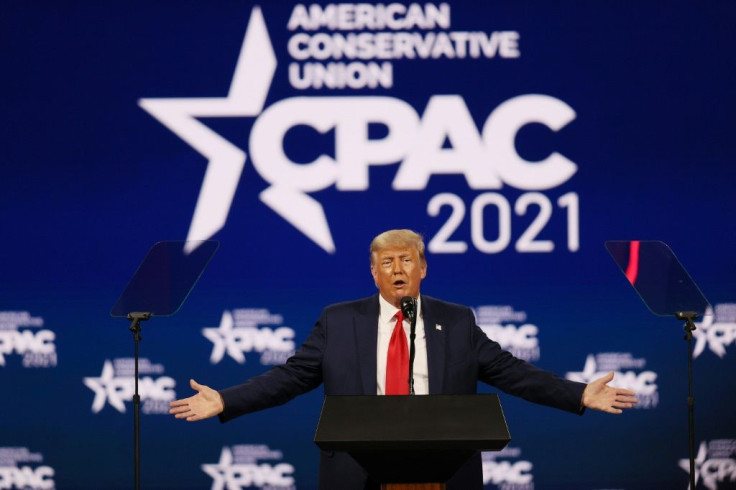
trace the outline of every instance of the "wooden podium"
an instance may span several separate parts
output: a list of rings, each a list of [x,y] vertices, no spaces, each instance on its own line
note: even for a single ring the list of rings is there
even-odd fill
[[[445,488],[445,484],[466,461],[479,450],[496,451],[503,449],[511,439],[498,397],[498,395],[480,395],[356,396],[326,396],[314,440],[322,450],[347,452],[386,490],[437,490]]]

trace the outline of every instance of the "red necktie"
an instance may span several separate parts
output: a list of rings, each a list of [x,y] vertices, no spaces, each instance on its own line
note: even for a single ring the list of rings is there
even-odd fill
[[[409,392],[409,355],[406,337],[403,327],[403,315],[401,309],[396,313],[397,322],[391,337],[388,352],[386,370],[386,376],[385,395],[407,395]]]

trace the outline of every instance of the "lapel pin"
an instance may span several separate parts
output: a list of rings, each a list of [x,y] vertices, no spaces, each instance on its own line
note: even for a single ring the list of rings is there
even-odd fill
[[[438,324],[436,324],[435,327],[436,330],[441,331],[442,329],[442,325]]]

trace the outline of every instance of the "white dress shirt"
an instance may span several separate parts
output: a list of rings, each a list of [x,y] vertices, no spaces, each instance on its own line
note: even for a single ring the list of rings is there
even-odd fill
[[[378,322],[377,355],[377,394],[382,396],[385,392],[386,368],[388,349],[390,341],[396,322],[395,314],[400,310],[388,302],[379,293],[380,312]],[[421,307],[421,298],[417,299],[417,317],[415,333],[415,357],[413,366],[414,390],[416,395],[428,394],[428,368],[425,331]],[[411,326],[408,318],[403,321],[403,327],[407,340],[407,346],[409,346],[409,338]]]

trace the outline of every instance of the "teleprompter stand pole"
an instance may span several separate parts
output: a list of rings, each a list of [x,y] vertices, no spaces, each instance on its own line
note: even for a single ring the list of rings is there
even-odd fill
[[[138,389],[139,367],[139,343],[141,339],[140,333],[141,329],[140,323],[151,318],[151,312],[132,312],[127,315],[127,319],[132,322],[129,329],[133,333],[134,341],[134,364],[135,374],[133,402],[134,408],[134,486],[135,490],[140,490],[140,398]]]
[[[689,464],[690,490],[695,490],[695,447],[694,424],[694,404],[693,381],[693,351],[692,344],[693,332],[696,328],[694,321],[698,316],[696,312],[689,311],[677,312],[675,315],[677,319],[687,321],[684,327],[685,333],[685,339],[687,343],[688,359],[687,365],[688,377],[688,399],[687,397],[688,413],[689,441]]]

